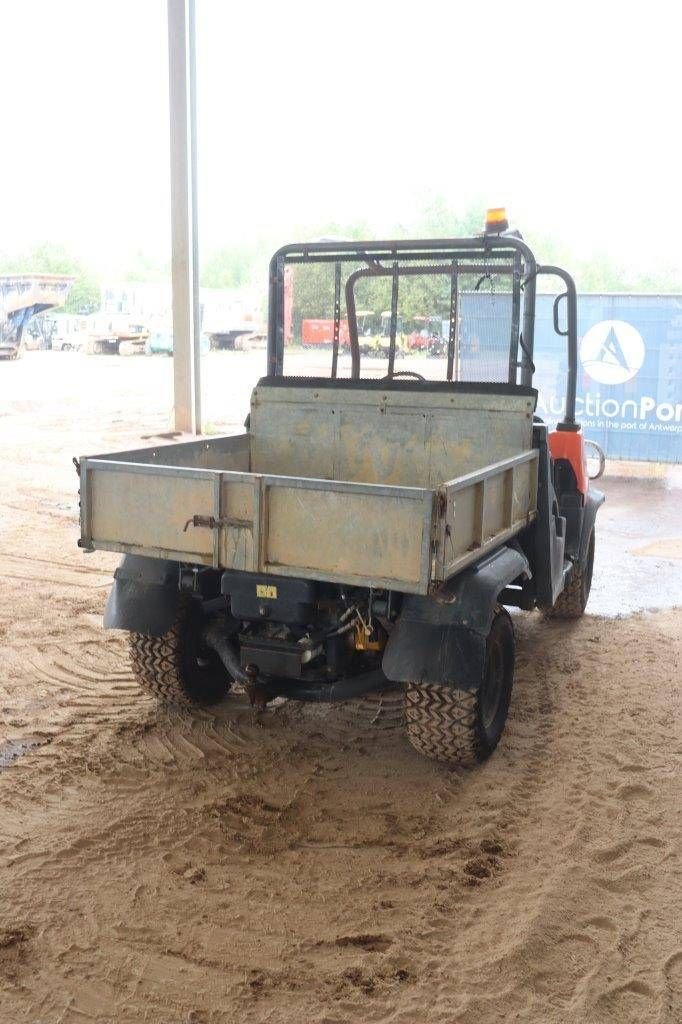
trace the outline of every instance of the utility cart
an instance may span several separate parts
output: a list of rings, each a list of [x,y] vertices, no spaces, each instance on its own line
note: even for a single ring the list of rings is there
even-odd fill
[[[549,617],[579,617],[585,609],[592,577],[595,514],[604,496],[589,486],[582,433],[574,418],[577,352],[575,287],[568,273],[541,265],[499,212],[491,214],[482,236],[462,239],[290,245],[275,253],[270,266],[267,372],[253,390],[245,433],[80,459],[81,548],[123,552],[105,614],[105,627],[129,630],[132,666],[140,685],[161,699],[185,705],[216,702],[237,685],[260,707],[277,696],[306,701],[335,701],[397,686],[405,688],[407,733],[416,750],[440,761],[469,763],[489,755],[500,738],[509,709],[514,667],[514,630],[506,606],[541,610]],[[558,276],[563,290],[554,303],[554,327],[567,338],[566,403],[563,420],[552,433],[535,415],[533,344],[536,283],[540,274]],[[422,288],[429,302],[444,304],[449,331],[443,359],[404,355],[396,347],[402,288]],[[311,369],[291,325],[327,302],[334,341]],[[389,346],[384,361],[361,357],[356,308],[379,308],[390,303]],[[340,346],[341,324],[348,324],[348,352]]]

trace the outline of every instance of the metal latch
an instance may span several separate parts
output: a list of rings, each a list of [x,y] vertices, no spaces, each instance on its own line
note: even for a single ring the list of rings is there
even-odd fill
[[[183,532],[186,532],[190,526],[197,528],[217,529],[226,526],[247,528],[251,529],[253,525],[251,521],[229,517],[217,518],[213,516],[199,515],[195,515],[187,520],[183,528]]]
[[[183,533],[185,535],[190,526],[202,526],[206,529],[216,529],[220,526],[226,525],[228,519],[217,519],[212,515],[192,515],[194,516],[187,520],[182,528]]]

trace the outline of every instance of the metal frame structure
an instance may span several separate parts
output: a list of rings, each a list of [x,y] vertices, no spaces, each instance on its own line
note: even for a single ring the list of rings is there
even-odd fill
[[[397,314],[398,284],[400,276],[438,274],[451,279],[450,314],[446,379],[452,382],[456,356],[456,325],[459,303],[457,274],[477,272],[481,268],[470,261],[479,259],[492,270],[509,274],[512,286],[512,315],[508,382],[517,382],[530,387],[535,370],[533,358],[536,294],[536,280],[539,275],[558,276],[567,288],[554,302],[554,330],[567,338],[568,375],[565,418],[559,428],[572,431],[580,430],[574,418],[577,378],[577,300],[575,282],[565,270],[551,265],[538,265],[532,251],[517,233],[505,232],[472,238],[424,239],[412,241],[332,242],[287,245],[276,252],[270,261],[268,323],[268,375],[283,375],[284,333],[284,271],[287,266],[310,263],[334,263],[334,320],[332,378],[337,376],[341,309],[341,265],[352,261],[367,264],[348,276],[344,287],[351,348],[351,378],[360,378],[360,354],[354,291],[354,282],[363,277],[387,276],[392,279],[390,341],[387,376],[394,374]],[[565,331],[559,327],[559,304],[564,297],[567,301],[567,323]]]
[[[522,335],[524,359],[521,365],[521,383],[528,385],[532,378],[532,353],[534,328],[535,280],[538,272],[535,257],[524,241],[514,235],[485,235],[477,238],[443,239],[425,239],[413,241],[396,241],[321,243],[285,246],[275,253],[270,264],[269,320],[268,333],[268,371],[270,375],[281,375],[283,368],[284,326],[284,268],[288,265],[331,262],[337,264],[354,260],[367,266],[357,273],[367,276],[390,276],[392,280],[391,335],[393,354],[397,311],[396,280],[403,274],[436,273],[455,277],[457,273],[470,268],[465,265],[475,258],[500,264],[520,282],[520,273],[524,279]],[[346,298],[351,340],[352,377],[360,377],[360,358],[352,292],[347,283]],[[430,267],[418,266],[420,261],[441,262]],[[456,292],[451,298],[451,305],[457,303]],[[341,314],[335,302],[335,318]],[[520,300],[520,285],[514,295]],[[455,340],[450,338],[450,350]],[[418,264],[412,270],[410,263]],[[522,265],[515,270],[517,262]]]

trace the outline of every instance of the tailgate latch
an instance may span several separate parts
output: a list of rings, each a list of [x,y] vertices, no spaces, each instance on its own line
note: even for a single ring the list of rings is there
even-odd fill
[[[226,524],[227,520],[215,518],[214,516],[195,515],[187,520],[183,528],[183,532],[186,532],[190,526],[197,528],[204,528],[215,529]]]
[[[183,532],[187,532],[189,527],[199,528],[218,529],[224,526],[240,527],[245,528],[253,528],[252,521],[230,517],[217,518],[211,515],[195,515],[187,520],[183,528]]]

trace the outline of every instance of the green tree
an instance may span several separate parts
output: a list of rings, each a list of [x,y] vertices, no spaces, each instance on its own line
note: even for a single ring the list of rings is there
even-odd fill
[[[263,264],[267,261],[267,246],[257,243],[246,242],[240,245],[235,245],[223,248],[211,255],[200,264],[200,278],[202,286],[214,288],[238,288],[250,285],[257,274],[264,278]]]
[[[77,278],[70,290],[64,307],[66,312],[85,315],[99,311],[101,304],[101,289],[99,283],[93,278],[85,274]]]

